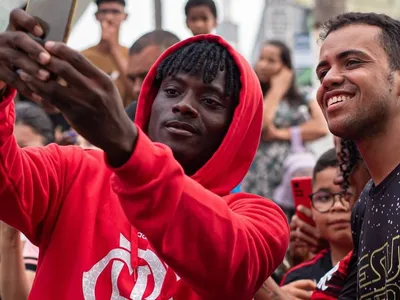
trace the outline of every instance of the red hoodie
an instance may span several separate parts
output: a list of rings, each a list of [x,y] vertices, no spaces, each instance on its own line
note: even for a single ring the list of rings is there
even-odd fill
[[[184,41],[167,50],[151,70],[145,81],[139,101],[137,113],[138,138],[136,147],[129,161],[119,169],[112,169],[106,164],[103,152],[95,150],[83,150],[77,147],[60,147],[54,144],[41,148],[19,148],[13,136],[14,110],[12,102],[15,92],[10,91],[0,105],[0,219],[22,231],[40,250],[38,269],[30,299],[238,299],[242,300],[251,299],[262,283],[282,261],[288,245],[289,231],[285,216],[274,203],[260,197],[243,193],[229,194],[245,175],[255,154],[260,135],[262,115],[262,96],[257,78],[248,63],[220,37],[209,35],[195,37]],[[144,133],[156,92],[152,87],[158,65],[162,59],[184,45],[200,38],[217,41],[229,49],[240,69],[242,82],[240,101],[225,139],[213,157],[191,178],[185,175],[180,165],[174,160],[171,150],[162,144],[152,143]]]

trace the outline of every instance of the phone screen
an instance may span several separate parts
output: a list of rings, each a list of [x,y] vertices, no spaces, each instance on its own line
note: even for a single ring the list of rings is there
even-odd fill
[[[44,42],[49,40],[66,42],[68,38],[70,31],[72,20],[76,5],[76,0],[29,0],[27,6],[26,10],[29,14],[37,19],[41,25],[45,33],[43,38]]]

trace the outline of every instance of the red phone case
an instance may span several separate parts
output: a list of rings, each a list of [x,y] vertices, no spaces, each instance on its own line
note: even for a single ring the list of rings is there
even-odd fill
[[[313,220],[300,212],[297,209],[298,206],[301,205],[307,208],[311,209],[312,204],[309,196],[312,194],[312,177],[296,177],[291,179],[291,183],[292,193],[296,210],[296,214],[300,219],[309,224],[315,227],[315,224]]]

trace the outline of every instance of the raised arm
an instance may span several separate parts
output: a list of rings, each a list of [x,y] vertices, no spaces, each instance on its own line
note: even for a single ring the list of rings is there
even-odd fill
[[[158,144],[154,144],[140,131],[133,155],[124,166],[116,170],[112,180],[113,189],[119,196],[125,212],[132,224],[146,236],[163,260],[194,288],[197,293],[204,298],[227,299],[251,299],[262,284],[282,261],[287,249],[289,238],[289,233],[286,217],[272,201],[245,194],[236,194],[223,198],[206,189],[185,175],[168,148]]]
[[[52,145],[45,148],[19,148],[13,135],[15,116],[13,100],[16,94],[14,87],[29,97],[33,97],[31,90],[18,76],[18,70],[23,68],[27,72],[37,77],[48,77],[48,72],[41,70],[39,62],[48,56],[42,47],[22,31],[7,31],[0,34],[0,81],[6,82],[0,85],[0,133],[0,220],[5,222],[24,233],[33,243],[38,244],[43,236],[50,234],[64,191],[63,184],[68,181],[68,176],[74,172],[67,167],[68,149],[64,155],[58,146]],[[40,36],[40,30],[34,18],[26,18],[22,10],[14,10],[11,15],[9,28],[27,31]]]
[[[12,101],[15,94],[15,90],[9,89],[0,104],[0,220],[14,227],[25,234],[34,244],[39,244],[41,239],[45,235],[50,235],[63,195],[66,191],[63,184],[73,179],[73,170],[68,168],[67,158],[72,156],[73,147],[62,152],[61,148],[54,144],[47,147],[35,148],[19,148],[13,135],[14,115],[14,105]]]
[[[204,188],[198,183],[186,176],[168,147],[152,143],[140,129],[134,126],[125,112],[119,95],[107,75],[95,68],[78,52],[71,49],[63,43],[49,42],[44,46],[51,56],[44,64],[47,70],[61,77],[68,83],[67,87],[52,79],[45,81],[25,72],[20,74],[25,83],[42,98],[57,106],[71,123],[76,130],[92,144],[104,150],[108,163],[116,168],[112,183],[114,191],[118,194],[122,206],[132,225],[145,234],[159,256],[204,298],[250,300],[262,284],[282,261],[287,249],[289,238],[289,232],[286,216],[273,202],[256,196],[244,194],[234,194],[223,198]]]

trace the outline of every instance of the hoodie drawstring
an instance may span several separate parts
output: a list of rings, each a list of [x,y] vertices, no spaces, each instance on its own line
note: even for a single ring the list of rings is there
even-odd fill
[[[134,283],[135,282],[137,281],[137,277],[138,257],[138,237],[137,232],[136,230],[132,228],[131,231],[130,235],[131,247],[131,266],[133,270]]]

